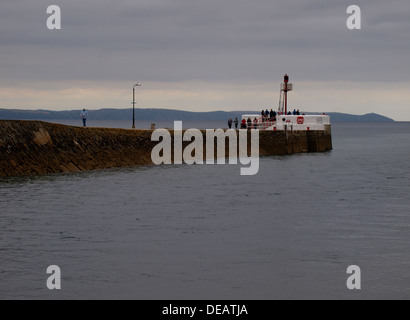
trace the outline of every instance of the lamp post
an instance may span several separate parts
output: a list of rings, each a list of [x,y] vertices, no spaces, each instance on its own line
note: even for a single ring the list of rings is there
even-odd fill
[[[133,107],[133,123],[132,128],[135,129],[135,106],[136,102],[135,101],[135,87],[139,87],[143,85],[140,84],[138,83],[133,86],[133,103],[132,101]]]

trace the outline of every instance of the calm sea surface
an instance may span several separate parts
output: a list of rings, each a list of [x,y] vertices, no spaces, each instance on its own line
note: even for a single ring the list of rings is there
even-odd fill
[[[334,151],[326,153],[262,158],[258,176],[240,176],[240,165],[166,166],[121,169],[86,173],[0,180],[0,299],[120,298],[135,299],[308,299],[322,298],[363,299],[381,298],[410,299],[410,123],[387,124],[333,124]],[[346,288],[346,268],[357,264],[362,270],[362,290],[353,292]],[[58,265],[62,271],[62,291],[49,291],[46,287],[48,265]]]

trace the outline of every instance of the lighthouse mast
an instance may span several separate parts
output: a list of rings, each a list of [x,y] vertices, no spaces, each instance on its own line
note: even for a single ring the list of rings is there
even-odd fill
[[[285,74],[283,83],[281,83],[280,102],[279,109],[279,113],[285,114],[286,115],[288,113],[287,108],[288,99],[287,98],[287,94],[288,92],[293,90],[293,86],[292,83],[289,83],[289,76],[286,74]],[[282,97],[282,93],[283,95],[283,100]]]

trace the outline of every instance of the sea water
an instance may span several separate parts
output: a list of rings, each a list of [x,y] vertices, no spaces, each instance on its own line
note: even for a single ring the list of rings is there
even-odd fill
[[[410,299],[410,123],[366,124],[335,123],[333,127],[333,152],[261,158],[259,175],[253,176],[240,176],[240,166],[230,165],[159,166],[121,169],[39,177],[0,179],[0,299],[121,299],[368,299],[379,298]],[[51,264],[61,267],[62,290],[48,290],[46,270]],[[362,291],[347,290],[346,282],[349,276],[346,271],[351,264],[361,268]]]

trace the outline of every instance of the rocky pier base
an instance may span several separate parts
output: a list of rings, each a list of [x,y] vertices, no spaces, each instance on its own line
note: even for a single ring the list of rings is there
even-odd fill
[[[159,143],[151,140],[152,130],[135,130],[75,127],[36,121],[14,121],[0,120],[0,177],[25,176],[75,172],[124,167],[145,166],[152,165],[151,155],[152,149]],[[296,153],[313,152],[324,152],[332,150],[331,126],[324,131],[260,131],[259,140],[259,150],[260,156],[288,155]],[[250,134],[248,134],[248,149],[250,152]],[[229,144],[227,139],[226,150],[228,156]],[[190,142],[184,142],[183,147],[187,146]],[[206,144],[204,140],[204,149]]]

